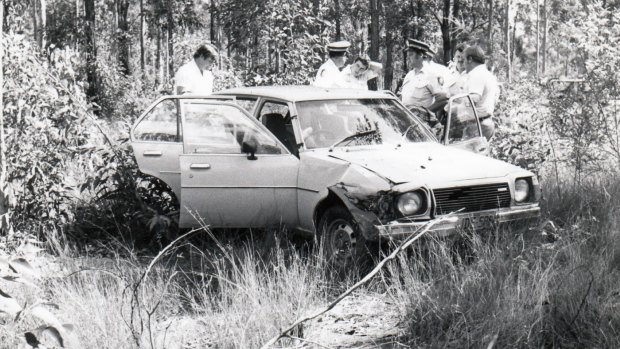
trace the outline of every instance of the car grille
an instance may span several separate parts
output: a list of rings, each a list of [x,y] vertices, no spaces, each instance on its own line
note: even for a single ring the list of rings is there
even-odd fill
[[[464,210],[460,212],[474,212],[476,211],[509,207],[511,202],[511,197],[509,188],[506,182],[498,184],[491,184],[474,186],[434,189],[433,191],[436,202],[436,215],[442,215],[462,209]]]

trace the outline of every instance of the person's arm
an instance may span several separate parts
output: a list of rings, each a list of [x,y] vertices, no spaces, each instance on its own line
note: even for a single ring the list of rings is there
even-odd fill
[[[187,84],[188,79],[186,75],[187,75],[184,71],[183,67],[181,67],[176,73],[174,77],[175,85],[174,90],[173,92],[179,95],[189,91]]]

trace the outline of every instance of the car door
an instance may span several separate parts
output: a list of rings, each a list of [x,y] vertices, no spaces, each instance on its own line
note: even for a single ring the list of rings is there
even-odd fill
[[[213,227],[243,227],[256,228],[276,225],[281,223],[295,225],[297,220],[296,187],[299,160],[288,152],[282,143],[278,140],[255,119],[238,105],[231,103],[211,101],[182,100],[180,104],[183,123],[183,153],[180,157],[181,183],[181,209],[180,226],[185,227],[197,226],[200,222]]]
[[[179,200],[181,196],[180,181],[179,157],[183,152],[182,133],[178,99],[171,97],[166,97],[158,100],[150,106],[144,114],[137,121],[131,132],[131,143],[135,157],[141,172],[160,179],[166,183],[173,191]]]
[[[482,135],[482,131],[479,118],[470,95],[458,95],[450,98],[448,104],[448,112],[442,138],[443,144],[485,155],[488,155],[490,150],[487,139]]]

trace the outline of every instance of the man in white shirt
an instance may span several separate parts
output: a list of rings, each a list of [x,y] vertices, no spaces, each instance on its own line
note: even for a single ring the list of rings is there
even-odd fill
[[[466,84],[466,90],[471,96],[481,123],[483,135],[489,140],[494,133],[495,125],[492,118],[496,102],[499,96],[499,86],[496,77],[486,69],[484,51],[478,46],[470,46],[464,50],[465,65],[468,76]]]
[[[329,88],[336,87],[346,87],[340,68],[344,67],[348,54],[348,49],[351,44],[347,41],[340,41],[336,42],[333,42],[327,45],[327,50],[330,58],[319,68],[313,85],[317,87]]]
[[[377,77],[382,72],[382,64],[380,63],[371,61],[365,57],[358,56],[354,61],[354,63],[344,68],[341,73],[344,81],[344,87],[358,89],[368,90],[368,86],[367,82],[372,79]]]
[[[212,94],[213,90],[214,77],[210,70],[217,58],[217,50],[210,45],[201,45],[195,52],[191,60],[179,68],[174,77],[175,83],[175,89],[176,94],[182,94],[186,93],[193,94],[208,95]]]
[[[442,89],[439,83],[439,77],[429,65],[424,64],[424,57],[430,50],[429,45],[418,40],[408,39],[408,65],[413,68],[405,77],[402,87],[401,96],[403,104],[408,107],[416,106],[425,108],[429,108],[434,103],[436,99],[445,98],[445,94]]]

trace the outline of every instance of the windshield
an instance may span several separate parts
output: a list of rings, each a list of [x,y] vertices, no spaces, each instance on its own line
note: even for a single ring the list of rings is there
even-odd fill
[[[397,144],[433,141],[431,136],[424,130],[424,126],[393,99],[347,99],[343,100],[306,101],[297,103],[297,111],[302,131],[302,137],[305,144],[308,149],[329,147],[334,145],[341,146],[348,146],[378,144]]]

